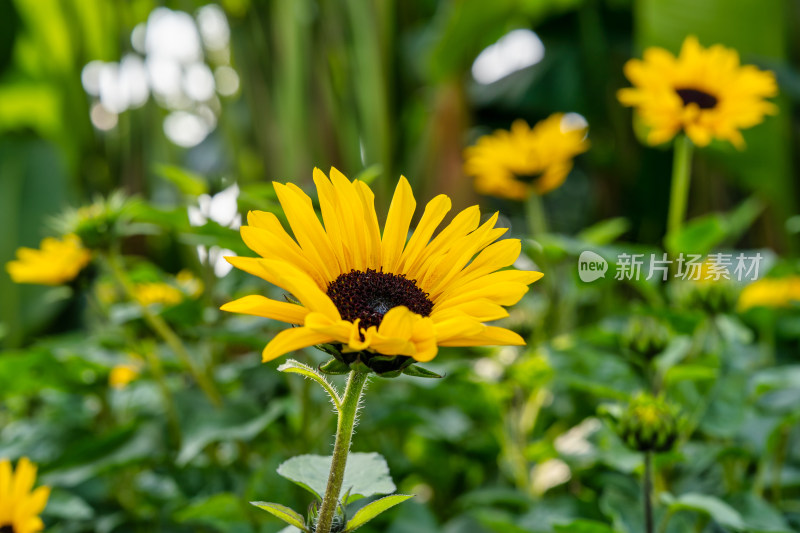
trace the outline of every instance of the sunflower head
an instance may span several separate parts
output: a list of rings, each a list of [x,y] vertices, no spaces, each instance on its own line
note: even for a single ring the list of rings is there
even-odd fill
[[[264,362],[308,346],[320,346],[336,358],[321,369],[332,373],[352,368],[388,376],[412,372],[413,363],[429,361],[437,355],[439,346],[463,346],[524,344],[524,340],[513,331],[485,324],[508,315],[503,306],[516,304],[528,290],[526,286],[540,278],[542,273],[508,269],[520,254],[520,241],[515,239],[498,240],[506,230],[495,226],[497,213],[481,225],[478,206],[473,206],[456,215],[448,225],[436,232],[452,206],[449,198],[441,194],[428,203],[413,235],[408,234],[416,205],[410,185],[404,177],[399,180],[382,233],[374,207],[374,195],[366,184],[358,180],[350,181],[334,168],[329,177],[317,169],[313,172],[323,220],[318,219],[311,200],[298,186],[275,183],[275,189],[294,236],[290,236],[273,213],[253,211],[248,214],[248,225],[241,227],[242,240],[261,257],[229,257],[230,263],[275,285],[287,293],[285,302],[253,294],[223,305],[222,310],[271,318],[296,326],[281,332],[263,349]]]
[[[672,336],[670,329],[664,322],[653,316],[635,316],[628,323],[624,331],[620,340],[623,349],[647,361],[651,360],[656,356],[665,350]]]
[[[36,476],[36,467],[28,459],[23,457],[19,461],[14,472],[8,459],[0,460],[0,531],[12,533],[36,533],[43,530],[44,524],[39,515],[46,506],[50,491],[49,487],[40,487],[33,489]]]
[[[134,288],[136,299],[141,305],[147,306],[155,304],[170,306],[176,305],[182,302],[185,294],[180,290],[166,283],[160,282],[145,282],[143,283],[137,283]]]
[[[622,105],[634,107],[645,126],[649,128],[647,142],[653,145],[669,142],[677,133],[685,132],[697,146],[707,146],[712,139],[727,140],[740,149],[745,146],[740,130],[762,123],[765,115],[777,113],[777,107],[764,99],[776,96],[778,91],[776,80],[772,72],[760,70],[753,65],[741,65],[738,52],[719,45],[704,49],[693,35],[685,39],[677,58],[663,48],[652,47],[645,50],[643,60],[632,59],[625,64],[625,75],[635,87],[622,89],[617,94]]]
[[[7,263],[6,268],[13,281],[17,283],[24,283],[48,285],[59,285],[72,281],[91,260],[91,253],[83,247],[80,239],[75,234],[69,234],[62,239],[50,238],[42,239],[39,250],[23,247],[18,249],[16,253],[17,259]]]
[[[563,183],[573,166],[572,158],[588,149],[586,124],[576,116],[557,113],[531,127],[523,120],[516,120],[509,131],[499,130],[492,134],[479,138],[476,144],[465,149],[465,173],[475,177],[475,188],[481,194],[523,201],[532,194],[543,195],[558,187]]]

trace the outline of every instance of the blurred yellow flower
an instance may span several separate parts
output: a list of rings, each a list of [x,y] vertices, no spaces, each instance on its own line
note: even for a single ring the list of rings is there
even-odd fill
[[[39,515],[45,508],[50,492],[49,487],[40,487],[33,490],[37,468],[26,457],[19,459],[16,469],[13,473],[10,461],[6,459],[0,461],[0,532],[19,533],[35,533],[43,530],[44,525]]]
[[[754,307],[787,307],[795,303],[800,303],[800,276],[793,276],[784,278],[767,278],[756,281],[746,286],[739,295],[738,308],[741,312]]]
[[[516,120],[509,131],[501,130],[479,138],[476,144],[465,150],[464,173],[475,177],[475,188],[481,194],[517,200],[523,200],[534,194],[542,195],[558,187],[563,183],[573,166],[572,158],[586,151],[589,146],[585,122],[581,120],[573,121],[566,115],[557,113],[531,127],[523,120]]]
[[[118,365],[113,367],[109,375],[109,385],[116,389],[124,389],[129,383],[133,381],[139,376],[139,372],[137,368],[131,365]]]
[[[6,268],[13,281],[17,283],[26,283],[48,285],[57,285],[65,283],[75,278],[78,274],[91,260],[91,253],[83,247],[81,241],[77,236],[72,234],[64,236],[62,240],[50,237],[42,239],[39,250],[23,247],[16,251],[17,259],[7,263]]]
[[[265,362],[292,351],[320,344],[334,344],[344,356],[356,358],[368,365],[373,355],[404,356],[390,359],[379,357],[382,367],[434,359],[440,346],[521,345],[526,341],[511,330],[483,324],[509,315],[503,307],[517,303],[528,290],[528,285],[543,276],[539,272],[500,270],[513,264],[521,252],[519,239],[498,240],[507,229],[495,227],[497,213],[481,225],[479,207],[473,206],[456,215],[451,222],[431,239],[452,206],[447,195],[439,195],[428,203],[414,234],[408,237],[416,205],[409,182],[402,176],[394,193],[382,236],[374,205],[374,194],[363,181],[351,181],[334,168],[329,177],[316,168],[314,174],[324,225],[316,215],[311,200],[297,185],[274,183],[275,190],[297,241],[286,232],[272,212],[251,211],[241,233],[244,243],[262,257],[227,257],[235,267],[260,277],[292,294],[299,303],[274,300],[253,294],[223,305],[222,310],[271,318],[296,325],[277,334],[262,352]]]
[[[763,71],[751,65],[741,65],[737,51],[716,45],[704,50],[695,36],[689,36],[685,40],[677,58],[664,48],[652,47],[645,50],[642,60],[632,59],[625,64],[625,75],[635,87],[621,89],[617,96],[623,105],[635,108],[645,125],[650,129],[647,140],[653,146],[669,141],[683,130],[696,146],[707,146],[712,139],[728,140],[740,149],[745,146],[740,130],[760,124],[766,114],[776,114],[778,109],[773,103],[763,100],[777,95],[778,89],[773,72]]]
[[[186,269],[179,271],[175,278],[177,285],[188,295],[193,298],[199,297],[202,293],[204,289],[204,283],[190,271]]]
[[[154,282],[137,283],[134,288],[136,300],[142,305],[147,306],[152,304],[175,305],[179,303],[183,300],[183,293],[176,288],[166,283]]]

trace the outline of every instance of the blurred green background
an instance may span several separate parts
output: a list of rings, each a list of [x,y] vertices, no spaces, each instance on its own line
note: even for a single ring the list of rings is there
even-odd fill
[[[52,216],[120,189],[140,199],[149,229],[124,241],[124,251],[142,279],[169,277],[186,267],[204,280],[204,296],[163,314],[198,358],[206,361],[225,398],[219,411],[208,404],[171,355],[148,334],[135,310],[117,301],[106,317],[92,309],[87,290],[17,285],[0,273],[0,457],[29,456],[40,464],[41,481],[55,488],[45,519],[55,532],[214,531],[242,533],[279,531],[278,523],[245,502],[266,498],[303,510],[309,496],[273,473],[278,463],[296,453],[328,453],[334,420],[324,397],[307,383],[259,363],[259,354],[276,325],[217,313],[218,306],[235,296],[265,291],[264,284],[240,273],[225,274],[197,256],[197,247],[215,246],[248,256],[236,232],[203,202],[237,184],[239,210],[277,209],[271,181],[294,181],[311,192],[311,169],[332,167],[371,183],[383,214],[400,173],[410,178],[419,206],[441,191],[452,196],[454,211],[476,203],[500,213],[512,236],[526,237],[523,205],[477,196],[462,171],[462,150],[479,137],[522,117],[532,124],[554,112],[578,113],[588,122],[591,150],[579,157],[565,185],[543,198],[553,235],[543,241],[550,269],[507,321],[531,341],[526,349],[443,350],[431,367],[449,374],[442,382],[380,381],[371,388],[355,451],[378,451],[386,457],[399,488],[419,495],[369,530],[396,533],[641,532],[639,489],[640,462],[596,416],[597,406],[646,388],[649,377],[619,354],[618,339],[629,316],[654,309],[673,326],[669,353],[657,366],[667,392],[692,416],[682,450],[664,454],[659,463],[660,519],[671,516],[668,533],[737,531],[790,532],[800,527],[800,410],[800,316],[682,308],[652,284],[578,283],[574,256],[587,246],[606,246],[605,251],[660,251],[665,227],[673,152],[641,144],[630,111],[616,102],[624,62],[654,44],[676,51],[687,34],[738,49],[744,61],[775,71],[780,85],[779,114],[745,132],[747,151],[720,143],[696,152],[688,218],[748,208],[718,224],[715,245],[764,252],[782,273],[798,272],[799,234],[796,101],[800,98],[800,2],[775,0],[264,0],[191,1],[4,0],[0,10],[0,264],[52,232]],[[132,351],[163,355],[175,412],[166,414],[152,374],[121,390],[109,390],[107,374]],[[185,433],[179,447],[169,434],[167,417],[174,416]],[[191,207],[197,208],[215,223],[190,227]]]

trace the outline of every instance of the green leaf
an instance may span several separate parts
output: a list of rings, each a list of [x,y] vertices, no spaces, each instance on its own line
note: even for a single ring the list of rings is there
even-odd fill
[[[292,359],[290,359],[278,367],[278,371],[288,373],[296,373],[313,380],[319,384],[329,395],[337,410],[340,411],[342,399],[333,385],[329,383],[323,376],[318,373],[311,367]]]
[[[348,533],[360,527],[387,510],[413,497],[413,495],[394,494],[377,500],[370,503],[363,507],[347,522],[345,532]]]
[[[277,503],[265,502],[251,502],[251,504],[266,511],[281,520],[290,525],[298,528],[303,531],[307,531],[305,525],[303,516],[290,508]]]
[[[588,243],[600,246],[612,243],[620,237],[630,229],[630,222],[623,217],[615,217],[597,223],[585,229],[578,234],[578,238]]]
[[[686,510],[698,512],[708,515],[721,526],[728,527],[735,529],[745,529],[745,524],[740,513],[723,501],[713,496],[695,493],[688,493],[681,496],[669,505],[670,512],[677,512],[682,510]]]
[[[253,417],[252,413],[244,411],[241,406],[231,406],[224,410],[207,413],[198,419],[195,424],[187,428],[180,452],[175,461],[178,466],[184,466],[197,456],[207,445],[213,442],[242,440],[248,441],[253,439],[284,412],[284,406],[274,402],[269,408],[260,415]]]
[[[727,233],[723,217],[718,214],[710,214],[692,220],[686,224],[681,231],[676,234],[669,234],[665,239],[665,245],[668,250],[674,253],[706,254],[727,237]]]
[[[554,533],[614,533],[614,529],[603,523],[590,520],[579,519],[568,524],[560,525],[554,525]]]
[[[155,166],[155,172],[159,175],[172,183],[182,192],[189,195],[198,196],[208,192],[208,187],[206,181],[203,177],[180,167],[172,165],[159,164]]]
[[[382,494],[389,494],[397,490],[390,476],[388,465],[382,455],[374,453],[351,453],[348,458],[342,488],[351,492],[347,503],[363,497]],[[320,498],[324,494],[332,460],[331,456],[307,455],[300,455],[289,459],[281,464],[277,470],[278,474],[296,483]]]
[[[175,520],[180,523],[187,523],[202,524],[218,530],[233,533],[249,533],[253,531],[246,508],[236,495],[229,493],[222,493],[194,501],[191,505],[178,511],[175,515]]]
[[[412,377],[429,378],[441,379],[443,376],[424,368],[417,365],[412,364],[404,369],[403,373]]]

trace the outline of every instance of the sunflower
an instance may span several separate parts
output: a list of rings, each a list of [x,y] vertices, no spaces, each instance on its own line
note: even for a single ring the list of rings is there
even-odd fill
[[[746,286],[740,293],[738,303],[738,310],[744,311],[754,307],[765,307],[774,308],[789,307],[794,304],[800,304],[800,276],[792,276],[784,278],[769,278],[756,281]]]
[[[563,114],[557,113],[531,127],[523,120],[516,120],[509,131],[501,130],[479,138],[476,144],[465,149],[465,173],[475,177],[475,189],[482,194],[518,200],[523,200],[534,194],[542,195],[558,187],[563,183],[573,166],[572,158],[588,149],[585,123],[571,120]]]
[[[45,527],[38,515],[45,508],[49,495],[50,489],[42,486],[32,491],[36,475],[36,467],[28,459],[23,457],[18,462],[16,472],[12,472],[10,460],[0,460],[0,533],[35,533],[40,531]]]
[[[683,130],[696,146],[707,146],[712,139],[728,140],[740,149],[745,146],[740,130],[762,123],[765,115],[777,113],[777,106],[763,99],[778,95],[777,83],[772,72],[762,71],[751,65],[742,66],[737,51],[717,45],[703,49],[696,37],[690,36],[685,39],[677,58],[665,49],[652,47],[644,51],[644,60],[632,59],[625,64],[625,75],[635,87],[622,89],[617,94],[622,105],[635,107],[644,124],[650,129],[647,140],[654,145],[669,141]]]
[[[136,299],[141,305],[146,306],[154,304],[161,304],[169,306],[179,304],[183,299],[183,293],[178,289],[168,284],[159,282],[147,282],[145,283],[137,283],[134,288]]]
[[[350,362],[355,358],[369,366],[370,359],[395,367],[435,358],[439,346],[522,345],[524,340],[512,331],[483,323],[508,316],[503,306],[516,304],[528,290],[527,285],[541,278],[542,273],[502,269],[513,264],[522,250],[519,239],[498,240],[507,229],[495,228],[497,213],[481,225],[478,206],[464,209],[434,237],[434,233],[452,206],[447,195],[439,195],[429,202],[412,237],[407,236],[416,205],[410,185],[404,177],[399,179],[381,236],[372,190],[363,182],[349,179],[333,168],[329,178],[317,168],[313,174],[322,214],[322,224],[316,215],[311,200],[297,185],[274,183],[275,190],[295,238],[290,237],[274,214],[260,211],[248,212],[248,224],[240,229],[244,243],[262,257],[227,257],[230,264],[280,287],[297,299],[298,303],[276,301],[254,294],[223,305],[222,310],[271,318],[297,326],[278,333],[262,352],[264,362],[294,350],[315,345],[331,345]]]
[[[16,251],[17,259],[6,264],[6,268],[13,281],[17,283],[27,283],[49,285],[57,285],[65,283],[75,278],[78,274],[89,262],[91,258],[90,252],[83,247],[81,241],[77,236],[71,234],[66,236],[61,240],[54,238],[46,238],[41,241],[40,249],[34,249],[23,247]]]

